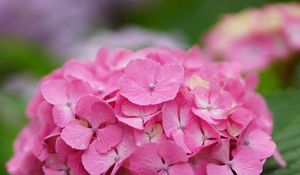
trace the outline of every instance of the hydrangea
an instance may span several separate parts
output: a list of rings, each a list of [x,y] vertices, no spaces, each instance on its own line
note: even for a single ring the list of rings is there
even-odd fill
[[[212,28],[205,38],[205,45],[207,53],[214,59],[219,59],[235,61],[239,62],[242,66],[243,70],[247,72],[255,70],[260,70],[269,66],[273,62],[277,60],[287,59],[295,52],[299,52],[300,48],[300,4],[294,3],[288,3],[284,4],[272,4],[259,9],[251,9],[245,10],[236,14],[227,15],[218,23]]]
[[[41,80],[36,94],[29,103],[27,111],[30,122],[21,132],[16,140],[14,148],[15,154],[7,164],[8,172],[13,175],[28,174],[41,174],[52,175],[57,174],[92,175],[107,174],[168,175],[217,175],[221,174],[256,175],[261,174],[264,161],[275,153],[276,146],[271,137],[273,123],[271,114],[263,98],[255,92],[253,82],[241,76],[239,69],[235,64],[227,63],[214,63],[206,62],[199,48],[194,47],[187,51],[162,47],[155,47],[134,51],[123,49],[110,50],[105,48],[100,49],[94,61],[85,61],[71,60]]]

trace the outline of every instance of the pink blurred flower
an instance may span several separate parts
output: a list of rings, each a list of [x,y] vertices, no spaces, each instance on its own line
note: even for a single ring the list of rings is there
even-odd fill
[[[269,67],[276,60],[288,59],[290,54],[294,52],[299,52],[300,44],[299,40],[300,32],[300,5],[296,3],[280,3],[278,4],[274,4],[268,5],[259,9],[248,9],[238,13],[224,16],[221,21],[216,24],[208,33],[205,38],[205,49],[210,58],[217,60],[226,60],[235,61],[242,66],[243,71],[248,72],[259,70]]]

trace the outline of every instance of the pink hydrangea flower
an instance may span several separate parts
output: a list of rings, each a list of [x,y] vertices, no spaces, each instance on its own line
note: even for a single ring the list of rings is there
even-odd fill
[[[105,173],[113,166],[111,174],[113,175],[116,174],[118,170],[122,165],[127,158],[134,152],[136,147],[134,139],[132,135],[134,135],[133,134],[127,131],[126,132],[123,137],[121,142],[112,149],[102,154],[97,151],[97,146],[95,141],[91,144],[89,149],[83,154],[82,159],[82,163],[87,171],[92,175],[96,175],[100,174]]]
[[[212,159],[216,160],[216,161],[220,162],[219,164],[211,163],[210,162],[207,166],[207,173],[210,174],[214,175],[220,174],[229,175],[233,175],[234,173],[242,175],[246,174],[249,175],[256,175],[261,173],[262,171],[262,167],[263,163],[259,158],[252,154],[253,152],[250,151],[246,149],[243,149],[239,151],[235,154],[231,160],[230,159],[230,144],[229,140],[221,140],[213,149],[211,155]]]
[[[46,80],[42,85],[41,90],[42,94],[46,101],[55,106],[53,108],[53,112],[54,122],[60,127],[65,127],[75,116],[74,111],[75,105],[80,96],[84,94],[88,94],[90,91],[90,87],[82,82],[78,80],[75,80],[69,83],[63,80]]]
[[[117,121],[113,110],[109,104],[94,96],[89,95],[81,97],[76,106],[76,112],[78,116],[78,120],[74,120],[67,125],[61,132],[61,136],[64,141],[73,148],[81,150],[87,149],[93,137],[96,137],[95,143],[97,150],[101,153],[105,153],[118,144],[122,139],[122,134],[123,132],[120,126],[116,124]]]
[[[219,87],[212,87],[214,86],[206,88],[200,87],[198,87],[192,91],[195,96],[195,108],[193,108],[193,112],[198,116],[202,118],[208,122],[214,124],[218,124],[219,120],[225,119],[227,118],[230,111],[234,106],[235,102],[231,94],[226,91],[223,90]]]
[[[273,155],[280,161],[281,165],[285,165],[278,152],[271,136],[273,123],[271,114],[263,98],[254,91],[256,83],[256,77],[243,78],[240,68],[236,64],[226,63],[212,63],[203,58],[199,48],[195,47],[187,51],[176,49],[157,47],[159,48],[148,48],[137,51],[118,49],[114,51],[103,48],[98,52],[96,61],[69,61],[65,65],[44,78],[40,83],[36,94],[28,105],[27,113],[31,121],[20,134],[15,143],[14,150],[15,154],[7,164],[7,170],[11,175],[36,174],[54,175],[58,174],[91,175],[107,174],[162,175],[217,175],[221,174],[256,175],[262,173],[262,167],[266,159]]]

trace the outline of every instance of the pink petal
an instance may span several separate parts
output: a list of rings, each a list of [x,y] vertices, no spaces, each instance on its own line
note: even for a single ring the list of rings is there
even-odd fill
[[[37,137],[36,136],[33,140],[33,145],[34,145],[31,151],[34,155],[37,158],[41,161],[44,161],[49,155],[49,151],[46,144],[42,143],[44,142],[41,143],[40,139]]]
[[[212,164],[208,164],[207,169],[207,174],[210,175],[233,175],[233,173],[228,165],[220,165]]]
[[[48,125],[46,126],[42,126],[45,128],[55,128],[55,124],[54,124],[52,116],[53,114],[52,115],[53,106],[46,101],[44,101],[46,100],[42,101],[36,106],[38,106],[36,111],[36,115],[38,118],[39,122],[45,125]]]
[[[243,108],[237,108],[229,117],[232,122],[230,123],[228,129],[227,127],[227,131],[233,136],[236,136],[240,134],[246,127],[254,117],[247,109]]]
[[[67,85],[65,81],[61,80],[48,80],[44,82],[41,87],[41,91],[44,98],[50,103],[55,105],[58,104],[64,104],[68,101],[67,92]]]
[[[82,157],[82,152],[76,151],[78,152],[74,152],[68,155],[68,159],[67,164],[70,169],[70,173],[68,174],[77,175],[88,175],[88,173],[84,168],[81,161]]]
[[[191,151],[189,147],[188,147],[186,142],[185,141],[185,134],[183,130],[179,129],[172,131],[171,136],[172,134],[172,137],[176,144],[182,148],[186,153],[191,153]]]
[[[85,80],[89,82],[90,81],[94,78],[91,77],[93,77],[92,73],[87,69],[83,63],[78,61],[79,60],[72,60],[68,62],[64,65],[64,77],[67,79],[71,79],[69,78],[80,80]]]
[[[115,109],[116,111],[116,115],[119,120],[120,121],[124,123],[137,129],[143,130],[144,126],[143,125],[148,121],[157,115],[160,111],[158,106],[156,105],[145,106],[141,106],[134,104],[130,102],[126,99],[119,96]]]
[[[217,124],[219,123],[213,119],[212,120],[211,113],[206,109],[202,109],[192,108],[193,113],[197,116],[209,123],[212,124],[216,125]]]
[[[117,115],[119,121],[125,124],[127,124],[127,125],[137,129],[142,130],[144,129],[143,123],[144,123],[142,119],[140,118],[133,118],[121,117]]]
[[[271,112],[269,110],[265,100],[264,101],[263,97],[258,94],[253,92],[249,92],[248,94],[247,92],[244,98],[244,107],[248,109],[255,114],[256,118],[253,120],[255,120],[257,125],[265,132],[270,135],[272,134],[273,121]]]
[[[121,96],[118,96],[117,99],[115,107],[116,118],[117,117],[119,121],[134,128],[142,130],[144,129],[143,123],[143,119],[138,117],[139,118],[133,117],[129,117],[125,116],[123,112],[122,113],[123,103],[127,101],[129,101],[128,100]]]
[[[152,115],[157,113],[158,109],[158,107],[157,105],[141,106],[131,103],[128,101],[124,101],[122,104],[122,109],[121,109],[123,114],[127,116],[143,117]]]
[[[143,105],[147,105],[151,104],[150,99],[153,100],[150,94],[149,88],[149,84],[154,83],[155,83],[155,75],[156,75],[159,68],[159,64],[157,62],[150,60],[145,60],[135,59],[137,60],[130,61],[126,68],[125,67],[125,72],[124,76],[120,79],[120,94],[125,97],[129,99],[132,102],[136,104]]]
[[[238,143],[238,149],[251,149],[256,155],[262,159],[272,156],[276,148],[276,146],[274,142],[272,140],[271,136],[267,135],[266,133],[259,129],[255,129],[249,128],[241,135],[239,140]]]
[[[227,164],[230,158],[230,154],[229,149],[230,149],[229,140],[227,139],[223,139],[219,141],[218,144],[215,145],[212,151],[211,156],[214,159],[223,163],[223,164]]]
[[[261,173],[262,171],[263,163],[259,157],[256,157],[253,151],[247,149],[243,149],[239,151],[238,151],[234,157],[233,160],[230,161],[232,169],[238,174],[253,175],[257,175]]]
[[[203,56],[199,47],[200,46],[194,46],[190,49],[189,49],[187,53],[188,55],[186,59],[184,59],[184,63],[183,64],[186,69],[196,69],[202,66],[204,62],[204,60],[198,58],[202,58]]]
[[[198,87],[194,89],[193,89],[192,93],[194,94],[195,98],[195,105],[199,108],[206,108],[209,104],[209,96],[208,89],[207,89],[203,87]]]
[[[190,147],[192,151],[196,151],[195,150],[203,145],[205,140],[204,141],[204,136],[201,130],[199,124],[198,126],[197,121],[193,121],[185,128],[184,133],[185,131],[185,143]]]
[[[121,127],[117,125],[110,125],[100,129],[98,129],[96,133],[97,134],[96,145],[97,151],[100,153],[105,153],[117,145],[121,142],[123,136],[123,132]]]
[[[132,128],[125,128],[127,127],[123,128],[123,137],[121,143],[116,146],[116,148],[120,157],[119,163],[120,162],[124,160],[128,157],[135,151],[137,147],[135,142],[135,138],[133,136],[132,130],[129,130]]]
[[[195,175],[195,173],[193,169],[190,164],[186,163],[182,163],[184,164],[177,164],[173,166],[170,167],[168,171],[169,173],[167,174],[172,175]]]
[[[207,158],[202,158],[198,160],[197,159],[194,165],[193,163],[193,167],[195,174],[196,175],[207,175],[207,167],[210,162]]]
[[[138,172],[142,171],[155,172],[156,172],[161,169],[160,168],[163,163],[162,163],[161,159],[157,153],[157,150],[159,145],[154,143],[147,143],[149,144],[145,144],[137,149],[132,155],[129,159],[130,160],[129,164],[129,168]]]
[[[113,169],[111,174],[114,175],[123,164],[131,155],[136,149],[137,148],[135,142],[133,135],[132,137],[132,132],[129,132],[125,130],[124,135],[122,140],[120,144],[118,144],[116,148],[118,153],[119,159],[116,163]]]
[[[75,110],[77,115],[81,118],[86,120],[91,124],[93,128],[98,128],[101,124],[106,123],[111,123],[111,124],[115,123],[116,119],[112,107],[104,101],[97,97],[92,95],[86,95],[82,97],[81,97],[78,102]]]
[[[75,149],[82,150],[83,150],[87,149],[91,141],[92,135],[93,135],[93,131],[91,129],[84,126],[79,123],[80,122],[75,120],[71,122],[62,130],[61,137],[68,145]]]
[[[208,145],[215,142],[216,141],[220,139],[220,134],[210,125],[204,121],[201,121],[201,127],[204,137],[204,145]]]
[[[162,115],[162,121],[164,130],[167,136],[170,137],[172,132],[178,129],[180,125],[178,113],[179,111],[178,106],[176,102],[172,101],[173,102],[168,102],[163,106]]]
[[[72,150],[70,146],[69,146],[63,141],[61,137],[58,137],[56,140],[55,146],[55,150],[59,159],[65,162],[67,159],[68,155],[71,155],[69,154],[75,150]]]
[[[179,89],[183,80],[184,71],[182,67],[177,65],[166,65],[162,67],[161,68],[157,76],[157,86],[153,92],[153,94],[152,95],[157,98],[156,100],[161,102],[170,100],[174,99],[179,91]]]
[[[117,155],[115,151],[110,151],[105,154],[101,154],[97,151],[96,146],[96,141],[95,141],[93,142],[92,142],[88,149],[83,153],[82,158],[82,163],[85,169],[91,175],[98,175],[104,173],[106,173],[109,169],[111,167],[115,164],[115,158]]]
[[[182,163],[187,162],[188,160],[186,153],[183,150],[183,149],[173,142],[169,141],[163,143],[161,143],[158,148],[158,154],[159,154],[161,158],[163,158],[165,162],[169,165],[171,164]]]
[[[84,95],[88,94],[92,92],[92,89],[88,83],[78,80],[73,80],[73,81],[67,84],[67,92],[68,98],[69,98],[71,102],[76,103],[79,98],[80,97]]]
[[[276,150],[273,156],[274,156],[274,158],[280,166],[284,168],[285,166],[286,168],[287,164],[285,160],[283,158],[278,149],[276,149]]]
[[[64,104],[60,105],[55,105],[53,108],[53,117],[54,123],[60,127],[65,127],[68,123],[74,119],[74,114],[72,110],[69,106],[67,106]]]
[[[37,92],[35,96],[34,95],[28,103],[26,109],[26,115],[32,118],[36,117],[36,114],[37,106],[39,106],[39,105],[43,100],[44,102],[44,98],[42,96],[41,92]]]

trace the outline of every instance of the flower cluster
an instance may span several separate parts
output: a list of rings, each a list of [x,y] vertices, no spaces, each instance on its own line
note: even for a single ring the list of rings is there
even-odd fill
[[[217,175],[221,174],[256,175],[260,174],[265,160],[273,154],[276,148],[275,144],[270,136],[272,131],[272,117],[263,98],[253,90],[252,81],[245,80],[240,74],[238,67],[234,64],[205,62],[199,48],[195,47],[187,51],[161,47],[157,48],[148,48],[137,51],[118,49],[113,51],[103,48],[99,50],[96,60],[83,62],[72,60],[43,79],[40,83],[36,94],[31,101],[28,107],[27,113],[31,121],[23,130],[16,140],[14,148],[15,155],[7,164],[8,172],[14,175],[27,174],[42,174],[51,175],[58,174],[91,175],[108,174],[121,174],[152,175],[156,174],[167,175]]]
[[[207,34],[205,42],[207,52],[213,57],[211,58],[230,60],[239,62],[243,67],[244,71],[260,70],[266,67],[275,60],[286,59],[292,53],[300,50],[300,4],[294,3],[287,4],[276,4],[268,5],[260,9],[249,9],[233,15],[227,15]]]

